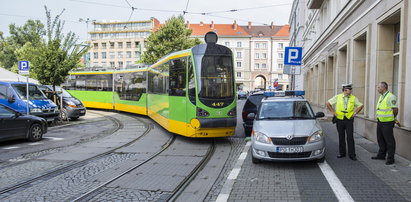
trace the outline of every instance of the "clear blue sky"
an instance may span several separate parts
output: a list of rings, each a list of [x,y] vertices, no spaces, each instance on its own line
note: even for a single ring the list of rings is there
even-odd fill
[[[17,25],[22,25],[29,19],[38,19],[45,23],[45,14],[44,5],[51,9],[53,17],[65,9],[62,18],[65,22],[64,32],[73,31],[79,36],[82,42],[87,38],[87,27],[85,22],[79,22],[80,18],[100,21],[107,20],[105,21],[115,20],[119,21],[136,20],[146,20],[155,17],[162,23],[168,18],[172,16],[181,14],[186,8],[188,2],[187,13],[184,17],[192,23],[198,23],[202,20],[205,24],[213,21],[216,23],[232,23],[235,18],[238,24],[242,25],[246,25],[248,21],[252,21],[254,25],[269,24],[273,21],[277,25],[281,25],[288,24],[288,20],[293,0],[188,0],[127,0],[88,0],[0,0],[1,4],[0,11],[0,30],[8,37],[8,25],[14,23]],[[220,11],[226,11],[238,8],[239,11],[233,12],[217,12]],[[195,14],[193,13],[208,13],[215,12],[207,15]],[[131,16],[132,10],[129,4],[136,9]],[[88,29],[93,28],[90,23]]]

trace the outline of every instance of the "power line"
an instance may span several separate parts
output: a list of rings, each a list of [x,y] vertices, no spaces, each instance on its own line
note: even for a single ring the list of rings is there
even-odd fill
[[[183,12],[183,17],[187,12],[188,7],[189,3],[189,0],[187,0],[187,2],[185,10]]]
[[[87,1],[79,0],[68,0],[70,1],[83,3],[90,4],[105,6],[113,7],[124,8],[130,8],[130,7],[122,6],[113,4],[109,4],[96,2]],[[179,10],[171,10],[155,9],[145,8],[141,8],[131,7],[133,8],[137,10],[151,11],[160,12],[167,12],[180,13],[183,11]]]

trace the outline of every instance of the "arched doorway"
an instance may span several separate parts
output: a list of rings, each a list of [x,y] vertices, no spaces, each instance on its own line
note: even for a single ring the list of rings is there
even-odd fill
[[[260,75],[258,75],[255,79],[254,85],[254,89],[258,89],[265,90],[266,88],[266,78],[264,76]]]

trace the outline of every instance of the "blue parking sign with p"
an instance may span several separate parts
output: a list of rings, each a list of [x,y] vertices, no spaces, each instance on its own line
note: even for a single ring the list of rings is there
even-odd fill
[[[29,72],[29,61],[19,61],[18,65],[19,71],[19,73],[24,74],[28,74]]]
[[[302,61],[302,47],[285,47],[285,54],[284,61],[284,65],[301,65]]]

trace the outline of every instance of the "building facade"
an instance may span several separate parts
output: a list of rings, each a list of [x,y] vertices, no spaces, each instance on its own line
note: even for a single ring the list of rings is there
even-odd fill
[[[411,114],[405,112],[411,111],[411,103],[406,101],[411,98],[411,53],[405,48],[411,45],[409,26],[411,22],[409,14],[410,4],[409,0],[341,0],[337,1],[331,0],[294,0],[290,19],[290,46],[303,46],[303,61],[302,74],[296,77],[296,88],[306,90],[306,97],[313,105],[317,111],[326,111],[325,102],[334,95],[341,92],[341,84],[348,83],[353,83],[353,92],[364,104],[364,109],[355,121],[355,132],[371,140],[376,141],[376,124],[375,117],[377,100],[379,96],[376,87],[379,82],[384,81],[389,84],[389,90],[398,96],[399,113],[397,118],[403,126],[396,126],[394,130],[397,146],[396,153],[411,160],[411,151],[409,147],[411,140]]]
[[[236,74],[237,90],[252,91],[260,89],[265,89],[274,88],[273,83],[277,82],[279,86],[278,90],[286,90],[289,86],[287,75],[283,75],[283,67],[284,47],[288,46],[289,36],[289,26],[276,26],[272,24],[271,26],[252,26],[250,21],[247,26],[239,26],[235,20],[233,24],[216,24],[213,22],[206,24],[202,22],[199,24],[191,24],[187,21],[187,25],[192,31],[192,37],[198,38],[203,40],[205,34],[211,31],[217,33],[219,38],[217,43],[228,47],[233,51],[234,59],[234,63]]]
[[[117,68],[126,68],[127,66],[131,66],[140,59],[141,55],[144,50],[146,38],[154,31],[158,28],[160,24],[158,20],[154,18],[150,20],[119,22],[93,22],[94,27],[93,30],[89,32],[90,36],[90,41],[89,62],[88,67]]]

